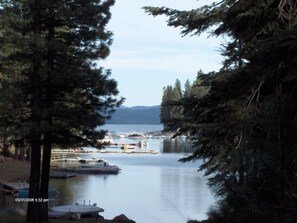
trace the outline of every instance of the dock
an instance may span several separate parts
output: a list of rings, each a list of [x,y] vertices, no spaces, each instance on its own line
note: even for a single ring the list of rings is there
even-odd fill
[[[58,218],[62,217],[68,213],[72,213],[77,215],[75,216],[78,216],[78,218],[84,217],[88,217],[97,216],[100,212],[104,212],[104,209],[101,208],[96,206],[96,204],[92,205],[82,205],[77,204],[73,205],[57,206],[56,207],[50,208],[48,214],[50,219],[51,218]]]
[[[56,171],[51,171],[50,174],[50,178],[60,178],[65,179],[69,178],[74,177],[78,174],[74,172],[70,172]]]
[[[146,149],[128,149],[124,150],[112,149],[102,149],[101,148],[100,153],[109,153],[126,154],[158,154],[159,152],[158,150]]]
[[[157,150],[151,149],[147,149],[127,148],[126,150],[118,149],[117,147],[111,148],[112,147],[108,148],[108,147],[105,149],[95,150],[92,152],[88,152],[91,153],[109,153],[126,154],[157,154],[160,152]],[[66,154],[79,154],[79,152],[77,152],[69,150],[61,150],[59,151],[55,151],[55,153],[54,155],[58,154],[66,156]],[[54,158],[51,159],[54,160]],[[52,156],[55,157],[57,156]]]
[[[8,183],[3,183],[3,188],[16,191],[23,189],[27,189],[29,188],[29,184],[25,182],[10,182]]]
[[[4,194],[11,195],[12,195],[16,193],[20,190],[24,189],[28,189],[29,188],[29,184],[25,182],[10,182],[8,183],[1,183],[0,191]]]

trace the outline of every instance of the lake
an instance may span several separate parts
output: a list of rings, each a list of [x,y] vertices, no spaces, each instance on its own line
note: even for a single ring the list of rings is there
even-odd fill
[[[101,129],[102,129],[110,131],[110,132],[125,133],[142,132],[142,133],[147,132],[162,131],[163,129],[163,125],[149,125],[131,124],[123,125],[111,124],[107,124],[109,125],[105,125],[98,128]]]
[[[207,185],[207,181],[202,172],[197,171],[200,162],[181,163],[177,161],[183,157],[189,155],[192,150],[187,141],[155,139],[145,139],[148,143],[150,149],[158,150],[159,154],[103,154],[99,153],[85,154],[81,154],[80,157],[85,158],[89,158],[96,157],[106,159],[112,165],[117,165],[121,168],[121,172],[116,175],[78,175],[77,177],[66,179],[50,179],[50,187],[57,188],[60,194],[55,201],[55,205],[65,205],[77,203],[93,204],[94,203],[106,210],[100,214],[109,220],[118,215],[124,214],[138,223],[186,223],[188,219],[194,219],[201,220],[207,218],[206,213],[215,201]],[[110,131],[123,133],[161,131],[163,126],[159,125],[155,126],[131,125],[108,125],[103,127]],[[1,207],[13,204],[13,198],[2,197],[0,204]],[[122,143],[136,143],[140,140],[136,140],[125,138],[117,138],[113,142]],[[17,203],[19,206],[24,204]]]
[[[153,222],[158,223],[186,223],[188,219],[196,219],[201,220],[206,218],[206,213],[210,207],[214,203],[214,199],[207,185],[207,182],[202,173],[197,171],[199,162],[183,163],[178,162],[179,159],[189,154],[188,147],[182,142],[159,139],[147,139],[149,148],[160,151],[160,154],[84,154],[80,157],[85,158],[97,157],[108,160],[111,165],[117,165],[121,168],[121,172],[117,175],[80,175],[76,177],[65,180],[53,179],[50,182],[51,187],[56,187],[61,193],[57,200],[57,205],[63,205],[77,202],[89,204],[95,203],[106,210],[101,214],[106,218],[112,218],[122,213],[139,223],[149,223]],[[161,125],[154,126],[132,125],[108,125],[103,127],[113,132],[128,133],[134,132],[159,131],[163,129]],[[117,143],[135,143],[139,141],[125,138],[120,138],[112,140]]]

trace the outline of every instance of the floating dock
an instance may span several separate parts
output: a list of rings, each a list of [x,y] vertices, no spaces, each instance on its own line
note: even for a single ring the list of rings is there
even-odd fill
[[[7,183],[0,183],[1,187],[0,186],[0,190],[3,194],[12,195],[16,193],[20,190],[24,189],[28,189],[29,188],[29,184],[25,182],[11,182]]]
[[[3,188],[5,188],[11,190],[17,191],[23,189],[27,189],[29,188],[29,184],[25,182],[8,182],[10,183],[5,183],[3,184]]]
[[[73,205],[57,206],[49,209],[48,216],[49,214],[49,218],[58,218],[62,217],[68,213],[72,213],[77,215],[79,217],[77,218],[86,217],[99,216],[97,215],[101,212],[104,212],[104,209],[101,208],[96,206],[96,204],[92,205],[80,205],[76,204],[78,205]]]
[[[106,153],[131,154],[158,154],[159,152],[158,150],[150,149],[146,149],[128,148],[123,150],[116,147],[117,148],[109,148],[97,150],[92,151],[87,153]],[[57,154],[66,156],[64,155],[66,154],[80,154],[81,152],[76,152],[73,150],[57,150],[53,153],[55,154],[51,157],[57,157],[59,156],[54,156]],[[87,152],[82,152],[84,153],[86,153]],[[51,158],[53,159],[55,158]]]
[[[114,149],[102,149],[98,152],[103,153],[117,153],[122,154],[120,153],[125,154],[158,154],[159,152],[160,151],[149,149],[128,149],[130,148],[122,150]]]
[[[54,172],[50,172],[50,178],[61,178],[65,179],[69,178],[74,177],[78,174],[74,172],[70,172],[56,171],[52,171]]]

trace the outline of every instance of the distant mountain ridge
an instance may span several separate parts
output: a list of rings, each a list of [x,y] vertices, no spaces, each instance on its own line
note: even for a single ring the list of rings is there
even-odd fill
[[[161,106],[158,105],[154,106],[137,106],[129,107],[123,106],[119,108],[112,114],[112,118],[105,123],[108,124],[161,124],[160,121],[160,107]]]

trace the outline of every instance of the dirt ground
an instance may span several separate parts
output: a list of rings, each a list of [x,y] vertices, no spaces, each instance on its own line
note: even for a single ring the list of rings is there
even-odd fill
[[[4,159],[0,160],[0,182],[5,183],[7,182],[20,181],[28,180],[29,179],[30,167],[30,163],[26,161],[15,160],[8,158],[6,159]]]

